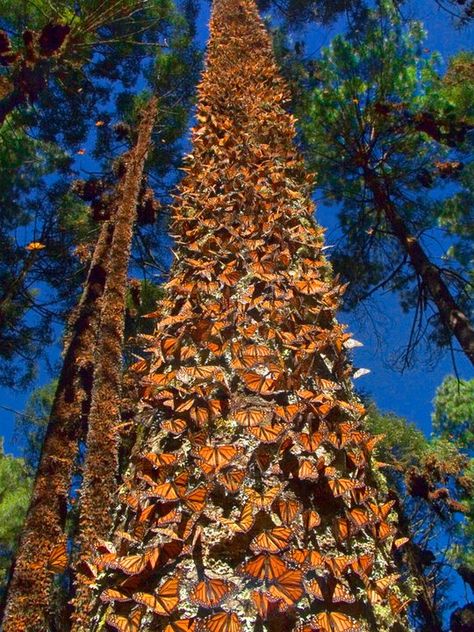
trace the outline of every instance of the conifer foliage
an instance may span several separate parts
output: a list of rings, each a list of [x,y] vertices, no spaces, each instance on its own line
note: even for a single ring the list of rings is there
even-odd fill
[[[150,363],[138,362],[134,371],[143,375],[144,391],[131,464],[120,486],[112,541],[99,541],[87,565],[90,585],[98,588],[88,610],[88,622],[77,629],[112,629],[131,632],[151,629],[232,632],[255,629],[344,631],[402,629],[405,603],[391,558],[397,542],[391,502],[382,500],[375,488],[381,477],[371,455],[378,440],[363,428],[364,410],[353,394],[350,382],[352,370],[344,352],[351,338],[333,317],[342,291],[322,254],[322,230],[315,225],[309,193],[311,182],[293,145],[294,119],[283,109],[289,97],[274,62],[269,39],[252,0],[215,0],[206,70],[201,84],[193,146],[173,215],[172,230],[177,243],[176,258],[164,298],[153,315],[158,325],[149,345]]]

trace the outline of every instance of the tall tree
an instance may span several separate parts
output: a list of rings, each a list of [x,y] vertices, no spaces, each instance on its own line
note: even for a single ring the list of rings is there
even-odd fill
[[[433,60],[423,53],[423,30],[418,22],[406,27],[402,24],[391,0],[384,0],[377,9],[369,13],[363,28],[345,37],[338,35],[312,71],[317,85],[301,111],[310,164],[318,173],[318,181],[328,198],[340,203],[339,217],[343,236],[333,259],[336,267],[351,281],[350,297],[352,306],[382,287],[400,293],[403,308],[414,309],[419,319],[428,304],[437,314],[430,333],[432,338],[446,342],[454,336],[467,357],[474,363],[474,328],[471,321],[472,297],[466,271],[452,259],[438,263],[436,252],[430,252],[425,234],[432,235],[439,227],[443,204],[440,192],[441,181],[459,172],[463,166],[459,152],[469,152],[469,132],[473,125],[472,107],[466,118],[466,106],[456,107],[454,98],[446,98],[450,85],[440,83]],[[424,332],[422,327],[415,329],[411,342]]]
[[[107,537],[112,519],[110,510],[117,483],[118,455],[118,436],[117,427],[120,422],[120,406],[124,333],[128,270],[135,222],[145,163],[150,146],[157,110],[157,101],[152,97],[142,112],[135,146],[124,156],[123,165],[125,172],[119,185],[117,197],[117,206],[113,220],[113,236],[111,244],[100,319],[100,327],[96,355],[91,403],[88,419],[88,429],[86,441],[86,453],[80,503],[80,547],[82,557],[88,557],[99,539]],[[79,585],[75,599],[76,617],[73,629],[82,630],[85,623],[85,613],[80,611],[86,606],[89,593],[89,581],[79,573],[78,579]]]
[[[200,86],[193,150],[174,210],[172,227],[177,243],[177,256],[164,298],[154,316],[157,322],[148,373],[140,362],[136,369],[144,374],[145,391],[137,429],[138,439],[119,493],[120,505],[100,508],[115,516],[114,544],[100,541],[88,562],[89,586],[98,586],[82,629],[100,630],[105,619],[113,629],[146,629],[169,624],[169,629],[238,630],[264,626],[273,630],[290,629],[301,623],[304,630],[387,630],[395,624],[404,630],[401,594],[390,555],[395,531],[391,513],[392,503],[381,502],[374,484],[382,479],[370,456],[377,440],[362,429],[363,408],[353,395],[344,345],[348,337],[333,317],[342,289],[337,285],[322,254],[322,230],[314,224],[308,177],[292,144],[294,120],[283,107],[289,95],[278,74],[267,33],[251,0],[218,0],[214,3],[206,71]]]

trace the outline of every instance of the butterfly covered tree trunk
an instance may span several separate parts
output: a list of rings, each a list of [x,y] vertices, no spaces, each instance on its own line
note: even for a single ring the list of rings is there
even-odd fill
[[[127,281],[134,227],[146,160],[151,143],[152,134],[157,112],[157,100],[153,96],[141,113],[136,144],[122,159],[125,172],[118,186],[117,205],[114,216],[114,231],[110,249],[108,272],[104,290],[100,332],[97,345],[96,362],[93,379],[93,386],[86,441],[86,452],[80,498],[79,540],[81,556],[87,557],[99,538],[108,537],[111,521],[111,503],[117,484],[118,452],[118,426],[120,422],[120,406]],[[78,589],[75,598],[76,612],[75,625],[82,629],[82,616],[87,608],[89,580],[79,571],[77,578]]]
[[[138,440],[118,494],[114,529],[109,542],[100,542],[88,567],[95,591],[88,620],[81,629],[102,630],[105,621],[110,629],[131,632],[148,630],[230,632],[268,630],[403,630],[404,602],[393,562],[395,531],[391,502],[382,502],[376,488],[384,483],[371,454],[377,440],[363,429],[363,408],[354,396],[350,380],[352,370],[344,351],[350,337],[334,318],[341,291],[322,253],[322,230],[314,223],[309,178],[293,145],[294,119],[284,110],[288,95],[274,62],[269,39],[252,0],[215,0],[206,70],[199,88],[197,123],[192,136],[193,149],[173,212],[172,231],[176,241],[176,258],[163,299],[153,316],[157,320],[137,423]]]
[[[53,571],[60,571],[50,559],[52,551],[65,551],[65,537],[64,530],[67,513],[68,497],[80,438],[84,433],[89,410],[96,339],[100,321],[100,305],[105,283],[108,254],[112,238],[113,225],[107,221],[101,228],[80,302],[70,319],[69,333],[61,371],[43,446],[30,504],[9,587],[3,627],[4,632],[45,630]]]

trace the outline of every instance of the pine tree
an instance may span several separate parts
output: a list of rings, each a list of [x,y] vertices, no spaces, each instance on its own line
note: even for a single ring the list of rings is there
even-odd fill
[[[99,541],[87,566],[89,586],[99,587],[89,604],[88,618],[75,629],[102,630],[105,622],[115,630],[207,630],[217,632],[262,629],[343,630],[402,630],[405,605],[391,558],[395,531],[391,502],[382,502],[375,487],[384,483],[371,454],[378,440],[363,429],[363,408],[354,395],[350,382],[352,370],[344,351],[350,337],[333,317],[342,291],[323,256],[322,230],[314,222],[309,192],[311,180],[293,146],[294,120],[283,108],[289,97],[274,62],[269,39],[252,0],[215,0],[206,70],[200,88],[193,147],[173,216],[172,229],[177,243],[176,258],[165,296],[154,316],[157,320],[148,373],[139,362],[135,370],[144,373],[144,389],[136,443],[115,506],[114,542]]]

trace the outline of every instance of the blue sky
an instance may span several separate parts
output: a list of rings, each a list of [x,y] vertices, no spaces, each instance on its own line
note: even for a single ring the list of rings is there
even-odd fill
[[[348,324],[355,338],[365,345],[356,351],[354,361],[356,366],[370,369],[371,373],[357,380],[357,386],[370,394],[382,410],[392,411],[411,420],[426,433],[431,432],[431,403],[434,397],[436,388],[447,374],[452,372],[451,358],[447,356],[433,368],[428,368],[423,362],[402,374],[390,368],[389,362],[397,348],[406,343],[412,318],[402,314],[394,297],[389,294],[379,296],[378,304],[379,308],[374,317],[377,322],[377,336],[366,314],[355,316],[342,314],[340,320]],[[439,51],[445,59],[462,49],[472,49],[474,42],[473,29],[457,31],[446,13],[440,10],[434,0],[409,0],[403,7],[404,13],[423,20],[428,32],[426,47]],[[333,36],[342,29],[340,22],[330,28],[313,26],[307,38],[307,51],[314,52],[328,44]],[[7,452],[19,453],[19,446],[13,442],[14,414],[0,408],[0,432],[5,438],[5,448]],[[334,209],[319,202],[316,214],[319,223],[327,228],[327,244],[333,243],[337,233]],[[0,404],[18,411],[22,410],[28,394],[0,389]],[[201,10],[198,22],[198,38],[203,45],[208,35],[209,2],[201,2]],[[474,375],[469,364],[459,353],[457,368],[461,377],[469,378]],[[47,383],[51,378],[43,366],[36,385]],[[59,356],[58,347],[50,352],[54,362]]]

